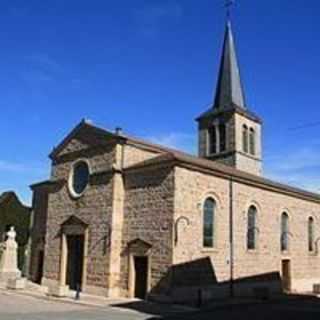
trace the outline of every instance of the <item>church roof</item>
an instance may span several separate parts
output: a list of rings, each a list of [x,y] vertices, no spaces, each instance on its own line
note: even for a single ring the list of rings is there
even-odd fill
[[[230,107],[226,107],[222,109],[215,108],[211,108],[206,111],[196,118],[197,121],[201,120],[202,118],[206,118],[210,116],[217,116],[221,114],[225,114],[229,112],[234,112],[244,116],[250,119],[259,123],[263,122],[261,118],[253,112],[247,109],[244,109],[235,105],[231,105]]]
[[[245,97],[242,84],[239,67],[236,51],[233,34],[231,23],[229,20],[226,25],[223,48],[217,85],[215,98],[214,105],[215,108],[224,108],[229,106],[233,104],[244,109],[246,109]]]
[[[159,145],[124,134],[118,135],[87,122],[82,121],[54,151],[60,150],[66,142],[82,128],[90,129],[92,134],[96,133],[105,137],[106,138],[112,137],[116,143],[120,141],[122,143],[131,144],[159,154],[159,155],[126,168],[123,169],[128,172],[153,166],[165,164],[177,164],[210,174],[239,182],[256,187],[263,188],[272,191],[320,203],[320,195],[316,193],[311,192],[298,188],[279,183],[262,177],[247,173],[223,164],[209,160],[204,159],[170,148]],[[54,185],[61,181],[49,180],[32,185],[31,189],[40,186]]]
[[[243,88],[239,65],[237,55],[231,22],[227,20],[226,26],[221,59],[214,101],[212,107],[198,117],[197,120],[211,116],[214,116],[222,112],[226,112],[230,111],[240,113],[257,122],[262,123],[261,119],[252,112],[248,110],[246,103],[244,90]]]
[[[168,165],[169,163],[205,173],[210,174],[245,184],[264,189],[315,202],[320,203],[320,194],[315,193],[291,186],[280,183],[236,169],[236,168],[219,163],[214,161],[201,158],[178,151],[172,151],[160,155],[154,158],[149,159],[126,168],[128,172],[149,167],[157,166],[163,164]]]

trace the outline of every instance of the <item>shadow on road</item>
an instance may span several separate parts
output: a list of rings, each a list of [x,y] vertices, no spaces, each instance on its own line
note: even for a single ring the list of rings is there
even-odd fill
[[[182,314],[186,314],[192,312],[187,307],[171,305],[172,304],[159,303],[155,303],[147,301],[133,301],[135,302],[125,303],[113,304],[112,307],[115,307],[124,309],[137,311],[141,313],[149,315],[156,316],[155,318],[150,318],[153,319],[165,319],[165,318],[173,315]]]
[[[175,310],[174,306],[157,304],[150,303],[142,301],[119,305],[117,307],[135,310],[151,316],[147,320],[179,320],[183,319],[196,320],[217,319],[230,320],[240,320],[245,319],[256,320],[254,319],[264,320],[268,319],[275,320],[283,320],[287,319],[294,320],[315,320],[320,319],[320,299],[314,296],[308,295],[288,295],[263,301],[259,300],[249,302],[239,301],[239,304],[234,302],[228,301],[216,303],[212,302],[199,311],[190,312],[186,312]]]

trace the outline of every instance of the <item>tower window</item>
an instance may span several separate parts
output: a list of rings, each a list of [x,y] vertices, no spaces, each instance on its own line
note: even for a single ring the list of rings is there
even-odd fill
[[[255,155],[255,130],[252,128],[250,128],[249,142],[250,152],[251,155]]]
[[[204,206],[203,217],[203,246],[208,248],[213,247],[214,247],[214,227],[215,213],[215,209],[216,205],[214,200],[210,198],[208,198],[205,202]]]
[[[242,138],[243,148],[243,152],[248,153],[248,127],[245,125],[243,125],[242,132]]]
[[[224,125],[223,123],[219,125],[219,131],[220,147],[220,152],[224,152],[226,149],[226,128],[225,123]]]
[[[209,154],[215,154],[217,151],[217,140],[216,127],[214,126],[209,129]]]
[[[314,220],[311,216],[308,220],[308,244],[309,252],[313,252],[314,250]]]

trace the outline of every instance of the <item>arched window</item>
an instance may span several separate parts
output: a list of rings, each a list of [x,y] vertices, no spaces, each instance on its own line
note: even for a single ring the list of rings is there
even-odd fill
[[[247,248],[248,250],[252,250],[256,249],[256,241],[257,227],[256,222],[257,210],[255,206],[250,206],[249,210],[248,211],[248,219],[247,224],[248,222],[247,229]]]
[[[217,151],[217,141],[216,128],[215,126],[211,126],[213,127],[209,128],[209,154],[215,154]]]
[[[308,220],[308,244],[309,252],[315,251],[314,250],[314,220],[311,216]]]
[[[214,232],[215,212],[216,204],[214,200],[210,198],[208,198],[205,202],[204,206],[203,219],[203,246],[208,248],[213,247],[214,247]]]
[[[243,152],[247,153],[248,151],[248,127],[245,125],[243,125],[242,132],[242,138],[243,148]]]
[[[283,212],[281,218],[281,250],[283,251],[287,251],[289,247],[288,241],[289,237],[289,217],[287,213],[285,212]]]
[[[220,147],[220,152],[224,152],[226,149],[226,128],[225,124],[221,123],[219,126],[219,131]]]
[[[256,149],[255,142],[255,130],[252,128],[250,128],[249,141],[250,154],[253,155],[255,155],[255,147]]]

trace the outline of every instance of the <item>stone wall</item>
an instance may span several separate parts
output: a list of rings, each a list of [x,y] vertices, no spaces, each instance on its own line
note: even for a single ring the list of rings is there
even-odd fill
[[[32,217],[31,242],[31,252],[29,268],[29,276],[32,281],[40,283],[42,275],[41,266],[43,263],[43,258],[42,253],[44,253],[45,239],[46,235],[48,206],[48,190],[42,187],[33,189],[33,210]]]
[[[256,188],[237,183],[234,188],[235,196],[235,219],[234,223],[235,227],[235,239],[236,265],[235,272],[236,278],[243,278],[261,274],[266,274],[277,273],[281,275],[281,261],[288,258],[291,262],[292,289],[298,291],[312,291],[313,283],[318,283],[320,279],[320,256],[313,252],[310,253],[308,249],[308,219],[311,215],[315,221],[315,240],[320,234],[319,216],[320,212],[320,206],[319,204]],[[259,230],[257,235],[258,239],[258,249],[250,252],[246,248],[246,238],[247,210],[251,204],[255,205],[258,209],[257,222]],[[281,220],[281,216],[282,212],[287,212],[289,216],[289,251],[283,254],[280,248]]]
[[[255,122],[239,114],[235,114],[235,143],[237,152],[236,161],[236,168],[242,171],[248,172],[256,175],[261,176],[262,174],[262,161],[261,163],[262,155],[262,141],[261,124]],[[255,155],[253,156],[249,154],[245,154],[243,151],[243,138],[242,134],[243,130],[242,129],[243,125],[245,125],[249,128],[253,128],[255,133]]]
[[[151,271],[149,283],[150,294],[156,294],[160,291],[163,292],[168,285],[168,272],[172,263],[172,227],[174,196],[174,174],[172,168],[166,167],[161,169],[157,168],[127,172],[125,175],[125,188],[124,219],[122,240],[121,263],[121,287],[124,295],[129,295],[130,288],[128,287],[129,281],[129,259],[130,251],[129,244],[136,239],[151,246],[149,253],[151,264]]]
[[[261,124],[257,123],[242,115],[236,113],[232,113],[228,115],[218,115],[210,118],[202,119],[199,124],[199,156],[203,158],[207,158],[236,168],[240,170],[261,176],[262,174],[262,164],[261,160],[262,158],[261,135]],[[219,152],[215,154],[208,154],[210,141],[208,132],[208,128],[210,128],[214,125],[218,126],[219,122],[224,123],[226,127],[226,150],[223,152]],[[255,132],[255,155],[243,152],[243,125],[245,125],[249,128],[253,128]]]
[[[67,146],[68,152],[62,152],[60,157],[54,160],[52,168],[52,179],[62,181],[62,183],[50,192],[48,200],[48,216],[46,240],[44,271],[44,284],[50,283],[50,280],[58,281],[59,277],[61,241],[61,225],[73,215],[78,218],[88,225],[88,229],[89,237],[88,242],[87,273],[86,286],[88,290],[97,290],[94,288],[102,288],[107,289],[109,272],[107,267],[109,262],[109,246],[107,237],[109,232],[112,214],[113,198],[113,180],[112,169],[115,159],[115,148],[114,144],[99,147],[95,146],[83,149],[79,148],[79,143],[73,143]],[[83,195],[77,199],[71,197],[68,188],[68,181],[73,163],[80,159],[85,159],[88,161],[91,175],[89,184]],[[75,151],[70,147],[75,146]]]
[[[62,156],[54,160],[52,164],[51,175],[52,180],[62,179],[67,180],[69,179],[69,175],[74,162],[83,159],[90,159],[90,172],[95,173],[110,170],[115,162],[115,144],[111,144],[103,147],[94,147],[77,150],[75,152],[67,154],[63,153]]]
[[[319,215],[320,204],[266,189],[262,186],[251,186],[247,183],[233,182],[233,194],[230,190],[230,181],[226,178],[214,176],[210,172],[202,173],[200,169],[186,169],[183,164],[170,165],[160,164],[137,169],[127,168],[134,164],[155,157],[158,153],[148,148],[112,143],[101,146],[77,143],[73,141],[53,162],[51,183],[56,182],[48,194],[34,194],[35,204],[35,228],[41,235],[47,211],[47,219],[44,272],[43,284],[57,283],[59,278],[61,239],[61,225],[73,215],[88,225],[87,274],[85,291],[113,296],[132,296],[132,258],[136,255],[147,255],[150,264],[148,284],[149,294],[155,296],[160,295],[170,297],[176,301],[196,300],[200,290],[205,299],[229,296],[232,284],[237,295],[251,295],[258,287],[267,287],[272,291],[279,291],[281,286],[281,263],[285,258],[291,261],[292,290],[310,291],[320,277],[320,259],[317,252],[308,252],[307,220],[312,215],[315,221],[315,239],[320,236]],[[89,184],[83,195],[75,200],[68,192],[68,181],[73,162],[85,158],[89,163],[91,175]],[[204,248],[202,242],[204,201],[209,197],[213,198],[216,204],[214,248]],[[247,211],[251,204],[257,207],[258,244],[256,250],[247,251]],[[290,218],[290,250],[283,254],[280,249],[280,216],[285,210]],[[232,197],[234,236],[234,263],[232,268],[230,249],[230,217],[231,199]],[[233,270],[233,283],[229,282]]]
[[[59,281],[61,245],[61,226],[72,216],[76,217],[88,225],[89,240],[88,244],[87,271],[86,269],[87,278],[83,291],[112,296],[119,296],[120,259],[124,194],[123,178],[121,172],[121,167],[126,167],[158,155],[158,152],[148,150],[140,146],[116,144],[112,140],[109,144],[99,145],[90,145],[91,137],[87,136],[85,138],[80,136],[71,140],[59,153],[53,160],[51,174],[51,181],[56,181],[56,185],[50,189],[47,199],[35,197],[38,207],[44,202],[48,202],[48,211],[43,284],[51,286]],[[85,160],[89,163],[90,171],[90,182],[83,195],[77,199],[73,198],[68,189],[68,181],[74,163],[80,159]],[[37,210],[36,215],[41,214]]]
[[[229,280],[230,267],[229,262],[230,251],[229,242],[229,184],[227,180],[211,176],[198,172],[177,167],[175,175],[175,212],[174,217],[176,222],[181,217],[186,217],[189,221],[189,226],[183,218],[178,225],[178,241],[174,249],[173,263],[178,266],[175,275],[176,280],[173,289],[173,297],[176,301],[195,300],[197,296],[199,288],[205,289],[214,288],[211,292],[212,295],[223,296],[228,294],[228,288],[222,284]],[[214,248],[203,248],[202,232],[203,228],[202,221],[203,214],[202,210],[206,197],[210,197],[215,200],[217,205],[215,235],[214,240],[215,244]],[[199,278],[194,276],[205,272],[211,275],[211,279],[206,279],[203,283],[199,282]],[[182,270],[181,274],[178,273]]]
[[[159,155],[159,152],[156,152],[137,147],[132,145],[127,144],[124,146],[123,165],[124,167],[128,167],[135,164],[149,159],[155,157]]]
[[[319,204],[269,191],[260,188],[234,182],[233,190],[234,226],[234,285],[236,295],[253,294],[255,287],[269,287],[271,292],[279,291],[281,287],[281,263],[283,259],[290,259],[291,263],[292,289],[298,291],[311,291],[313,284],[319,282],[320,276],[320,257],[315,252],[309,253],[308,248],[308,234],[307,223],[309,216],[314,216],[315,222],[319,220]],[[187,217],[190,222],[189,226],[182,221],[179,230],[178,244],[174,249],[174,264],[190,266],[188,273],[183,269],[183,281],[179,280],[175,290],[175,296],[181,299],[191,299],[196,297],[197,290],[201,288],[208,299],[218,296],[224,296],[230,294],[230,276],[231,272],[230,263],[229,219],[230,215],[230,185],[228,180],[220,178],[183,168],[176,168],[175,183],[175,219],[181,216]],[[211,249],[202,248],[202,217],[203,203],[207,197],[212,197],[217,203],[215,226],[215,247]],[[256,250],[247,250],[247,211],[250,205],[256,205],[258,212],[257,225],[259,230]],[[289,227],[292,234],[290,238],[290,251],[284,254],[280,251],[280,218],[283,211],[288,212],[290,218]],[[199,272],[202,263],[203,270],[208,270],[206,257],[211,260],[212,281],[206,281],[207,285],[199,286],[196,281],[192,281],[194,272]],[[315,238],[320,235],[320,225],[316,223]]]

